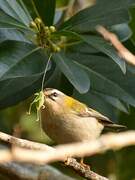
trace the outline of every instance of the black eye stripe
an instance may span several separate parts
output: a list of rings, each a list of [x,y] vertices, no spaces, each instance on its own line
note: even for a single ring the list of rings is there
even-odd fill
[[[54,97],[51,95],[47,96],[52,100],[55,101]]]
[[[52,95],[52,96],[57,97],[58,95],[55,91]]]

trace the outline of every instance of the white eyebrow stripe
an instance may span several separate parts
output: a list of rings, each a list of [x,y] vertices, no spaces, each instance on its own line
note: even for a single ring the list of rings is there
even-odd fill
[[[56,92],[58,94],[62,94],[60,95],[64,94],[60,91],[56,89],[52,89],[51,94],[52,92],[52,94]]]
[[[46,88],[45,90],[49,96],[49,94],[52,95],[54,94],[52,93],[57,93],[59,95],[65,95],[65,94],[57,89],[50,88]]]

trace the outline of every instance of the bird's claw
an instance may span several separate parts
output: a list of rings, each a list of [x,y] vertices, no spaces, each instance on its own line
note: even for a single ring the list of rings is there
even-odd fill
[[[86,164],[85,164],[83,160],[85,159],[81,158],[80,163],[85,169],[90,169],[90,165]]]

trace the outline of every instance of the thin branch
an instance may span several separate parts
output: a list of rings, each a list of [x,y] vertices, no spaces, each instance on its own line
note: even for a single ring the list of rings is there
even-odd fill
[[[33,160],[36,159],[32,157],[36,156],[38,157],[40,153],[40,151],[29,150],[20,148],[17,147],[17,148],[14,147],[13,151],[5,150],[5,157],[4,162],[2,157],[2,160],[0,157],[0,167],[0,172],[8,174],[14,177],[14,176],[18,177],[22,176],[22,179],[26,177],[26,174],[23,175],[23,174],[26,170],[27,174],[27,176],[32,178],[33,173],[29,170],[29,167],[27,170],[27,167],[18,169],[20,167],[18,167],[14,169],[14,164],[11,164],[12,163],[11,161],[32,163],[34,165],[39,164],[37,165],[45,164],[41,161],[34,160],[36,161]],[[65,162],[64,162],[66,166],[71,168],[73,170],[78,174],[81,176],[91,180],[108,180],[108,179],[94,172],[90,169],[88,165],[86,166],[85,164],[85,166],[79,163],[73,158],[67,158],[69,159]],[[2,154],[1,153],[2,152],[0,149],[0,156],[1,157]],[[10,158],[11,159],[6,158],[6,153],[8,158],[9,156]],[[9,165],[10,163],[11,167]],[[43,170],[43,172],[42,175],[44,172]],[[8,169],[7,167],[8,166]],[[11,175],[10,174],[11,172]],[[35,178],[35,175],[34,176]]]
[[[0,152],[0,163],[8,162],[12,161],[12,157],[11,152],[7,149],[1,149]]]
[[[14,157],[15,160],[27,162],[39,163],[40,164],[53,162],[58,161],[66,161],[64,160],[68,158],[66,157],[78,157],[91,156],[95,154],[101,153],[111,149],[114,150],[120,149],[127,146],[134,145],[135,145],[135,131],[128,131],[115,134],[117,133],[112,133],[104,135],[97,139],[89,142],[84,142],[68,144],[61,145],[55,146],[53,151],[47,150],[35,150],[23,149],[17,148],[13,151]]]
[[[105,27],[101,26],[97,26],[96,29],[104,38],[106,40],[111,42],[111,43],[118,52],[119,56],[123,58],[124,58],[125,61],[135,66],[135,55],[130,52],[119,40],[117,36],[113,33],[108,31]]]
[[[78,157],[91,156],[100,153],[102,153],[108,150],[117,150],[127,146],[134,145],[135,145],[135,131],[125,131],[127,132],[115,133],[111,133],[103,135],[99,138],[95,140],[89,142],[85,142],[68,144],[63,145],[55,146],[55,151],[50,152],[48,151],[41,155],[42,159],[46,163],[63,160],[66,158],[64,157]]]
[[[68,158],[67,162],[66,163],[67,166],[71,168],[83,177],[88,179],[95,180],[108,180],[108,178],[101,176],[98,174],[90,170],[90,167],[87,165],[83,165],[77,162],[76,159],[72,158]]]
[[[25,148],[37,150],[43,150],[47,151],[45,150],[51,151],[49,150],[54,150],[53,148],[49,146],[44,144],[38,143],[23,139],[17,138],[15,137],[2,132],[0,132],[0,139],[3,141],[7,142],[11,144]]]
[[[134,145],[135,145],[135,131],[126,131],[128,132],[116,133],[112,133],[104,135],[97,139],[89,142],[85,142],[68,144],[56,146],[53,148],[47,146],[42,144],[24,140],[23,139],[15,138],[4,133],[0,133],[0,139],[20,146],[23,147],[32,148],[30,149],[25,149],[19,148],[17,147],[13,149],[11,153],[11,157],[8,159],[7,157],[7,160],[12,160],[24,162],[29,162],[37,164],[41,164],[48,163],[56,161],[64,161],[69,157],[78,157],[91,156],[98,153],[102,153],[106,151],[111,149],[114,150],[120,149],[127,146]],[[82,170],[82,169],[77,168],[78,164],[73,161],[68,161],[69,166],[74,168],[73,169],[77,171],[80,175]],[[87,176],[87,174],[92,175],[93,175],[94,171],[93,173],[90,169],[88,174],[85,168],[84,171],[84,175]],[[31,150],[34,149],[40,149],[41,146],[41,150]],[[92,180],[96,180],[92,177],[91,178]],[[97,176],[101,176],[99,175],[97,174]],[[1,158],[1,153],[0,156]]]
[[[45,164],[41,161],[42,162],[35,160],[35,162],[33,157],[38,157],[40,153],[40,152],[41,151],[34,151],[37,150],[42,150],[41,152],[43,153],[47,152],[45,151],[50,151],[50,149],[54,151],[56,150],[52,148],[45,145],[39,143],[35,143],[27,140],[19,139],[21,138],[16,138],[5,133],[0,132],[0,139],[15,145],[23,147],[30,148],[30,149],[24,149],[14,146],[14,148],[10,151],[6,149],[7,150],[0,150],[0,161],[1,163],[13,161],[27,162],[31,162],[37,164]],[[106,180],[106,178],[99,175],[88,168],[87,168],[76,161],[75,159],[71,158],[70,157],[70,161],[68,157],[68,163],[66,163],[67,166],[71,168],[83,177],[93,180]],[[67,157],[63,159],[64,162]],[[16,174],[13,174],[13,176],[16,176]],[[43,152],[44,148],[46,150]],[[31,149],[35,149],[33,150],[29,150]]]

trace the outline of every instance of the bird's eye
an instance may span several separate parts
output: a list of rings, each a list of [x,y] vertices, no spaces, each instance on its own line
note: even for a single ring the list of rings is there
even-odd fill
[[[58,95],[55,91],[53,94],[54,97],[57,97]]]

